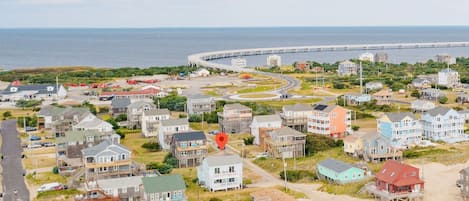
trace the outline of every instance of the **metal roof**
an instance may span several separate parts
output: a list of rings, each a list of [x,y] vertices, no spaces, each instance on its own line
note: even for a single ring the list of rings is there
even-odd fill
[[[167,192],[180,190],[184,190],[186,189],[186,185],[182,176],[178,174],[168,174],[170,175],[165,175],[149,177],[143,177],[142,180],[143,185],[145,193],[154,193]]]
[[[253,121],[261,123],[259,122],[269,122],[282,121],[279,115],[261,115],[259,116],[254,116]]]
[[[176,141],[183,141],[200,140],[206,140],[206,138],[205,134],[201,131],[193,131],[195,132],[190,132],[176,133],[173,135],[173,139]]]
[[[228,155],[222,154],[224,155],[216,155],[208,156],[208,157],[204,159],[207,163],[209,167],[214,166],[220,166],[238,164],[242,163],[242,162],[241,158],[237,155]]]
[[[125,108],[131,104],[131,102],[130,98],[113,98],[111,102],[111,107],[114,108]]]
[[[353,166],[349,164],[332,158],[328,158],[328,159],[322,161],[318,163],[318,164],[331,170],[337,173],[340,173],[345,171],[351,168],[353,168]]]
[[[181,118],[177,119],[172,119],[162,120],[161,123],[162,126],[172,126],[185,125],[189,125],[188,119],[186,118]]]

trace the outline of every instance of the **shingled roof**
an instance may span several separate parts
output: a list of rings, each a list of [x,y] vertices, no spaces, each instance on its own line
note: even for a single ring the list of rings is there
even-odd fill
[[[322,161],[318,163],[320,165],[337,173],[340,173],[345,171],[351,168],[353,168],[353,166],[349,164],[332,158],[328,158],[328,159]]]
[[[409,112],[396,112],[392,113],[385,113],[385,117],[386,115],[392,122],[396,122],[400,121],[406,117],[408,116],[409,117],[415,120],[416,119],[417,119],[415,115],[413,113]]]

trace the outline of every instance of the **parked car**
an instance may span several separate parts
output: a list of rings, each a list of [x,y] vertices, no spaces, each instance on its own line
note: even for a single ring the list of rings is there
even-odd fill
[[[50,183],[41,185],[37,191],[38,193],[52,190],[56,190],[56,188],[58,188],[63,185],[57,182],[53,182],[55,183]]]
[[[35,131],[38,129],[35,127],[28,126],[24,129],[27,131]]]
[[[28,148],[28,144],[22,144],[21,147],[24,148]]]
[[[257,153],[256,158],[265,158],[269,156],[267,152],[263,152],[258,154]]]
[[[41,146],[48,147],[53,147],[57,145],[55,143],[47,142],[45,143]]]
[[[34,143],[30,145],[28,145],[28,148],[40,148],[43,146],[39,143]]]
[[[50,135],[48,135],[44,137],[46,138],[44,139],[55,139],[55,136]]]
[[[37,141],[43,139],[39,136],[33,136],[35,135],[31,136],[30,140],[33,141]]]
[[[213,130],[208,132],[210,133],[208,134],[215,135],[219,133],[219,131],[217,130]]]

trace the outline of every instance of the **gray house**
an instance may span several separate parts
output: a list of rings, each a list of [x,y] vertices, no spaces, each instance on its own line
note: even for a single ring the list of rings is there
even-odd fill
[[[391,142],[387,138],[383,137],[377,133],[372,133],[363,136],[363,151],[362,155],[364,160],[366,161],[373,162],[379,162],[384,161],[390,159],[398,160],[402,159],[402,152],[392,146]]]
[[[246,106],[236,103],[234,104],[225,104],[223,112],[218,113],[219,126],[221,131],[229,133],[246,133],[250,132],[250,125],[252,121],[252,109]]]
[[[464,199],[462,200],[468,200],[469,198],[469,167],[464,169],[463,169],[459,172],[460,176],[460,178],[461,179],[457,180],[457,185],[459,186],[462,198]]]
[[[152,177],[143,177],[142,179],[144,191],[144,200],[149,201],[163,200],[166,201],[186,201],[187,199],[186,194],[185,196],[186,185],[182,176],[178,174],[170,174],[168,175],[164,175]]]
[[[156,107],[152,102],[144,101],[138,101],[130,104],[127,108],[127,127],[130,128],[134,128],[139,129],[141,126],[142,116],[144,111],[150,110],[152,109],[156,109]]]
[[[423,89],[421,93],[421,99],[433,100],[437,100],[441,97],[445,96],[445,95],[441,90],[433,88],[426,88],[428,89]]]
[[[115,197],[119,197],[121,201],[143,200],[143,196],[142,181],[143,176],[132,176],[130,177],[126,177],[106,179],[100,179],[96,181],[97,188],[102,190],[106,195]]]
[[[216,110],[216,105],[215,101],[212,97],[201,94],[194,94],[196,95],[191,95],[187,96],[187,109],[189,114],[195,114],[208,113]]]
[[[87,181],[101,179],[120,177],[124,176],[125,177],[132,175],[132,170],[131,151],[122,145],[115,142],[109,140],[105,140],[97,145],[92,147],[87,148],[82,150],[82,160],[84,164],[85,180]]]
[[[131,102],[130,98],[113,98],[111,102],[111,107],[110,111],[113,117],[115,117],[121,114],[127,114],[127,108],[131,103]]]

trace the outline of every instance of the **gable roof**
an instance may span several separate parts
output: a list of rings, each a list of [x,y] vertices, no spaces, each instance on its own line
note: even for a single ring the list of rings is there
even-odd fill
[[[237,103],[233,103],[235,104],[228,104],[224,105],[224,110],[250,110],[252,109],[244,105]]]
[[[170,175],[165,175],[150,177],[143,177],[142,180],[143,185],[145,194],[146,193],[156,193],[173,191],[180,190],[184,190],[186,189],[186,185],[181,175],[177,174],[168,174]]]
[[[453,109],[445,107],[444,107],[439,106],[439,107],[434,108],[424,113],[432,116],[442,115],[442,116],[446,114]]]
[[[271,131],[270,134],[272,136],[300,136],[306,136],[306,135],[300,132],[289,127],[285,127],[277,129]]]
[[[112,178],[108,179],[99,179],[96,181],[100,189],[114,189],[126,187],[133,187],[138,186],[142,184],[142,176],[133,176],[129,177]]]
[[[127,148],[120,144],[115,144],[113,143],[109,140],[105,140],[95,146],[87,148],[82,150],[83,156],[94,156],[106,150],[111,150],[120,153],[125,153],[130,152]],[[116,149],[116,147],[118,147],[121,149]]]
[[[91,136],[102,136],[103,134],[95,130],[92,130],[88,131],[66,131],[63,137],[57,137],[55,141],[57,142],[55,143],[61,143],[76,142],[85,140],[86,137]]]
[[[307,104],[296,103],[298,104],[291,105],[287,105],[283,106],[283,110],[288,111],[312,111],[313,109],[311,105]]]
[[[181,118],[177,119],[172,119],[162,120],[161,123],[162,126],[172,126],[185,125],[189,125],[188,119],[186,118]]]
[[[261,123],[266,122],[275,122],[282,121],[279,115],[262,115],[258,116],[254,116],[253,121]]]
[[[395,112],[391,113],[385,113],[384,115],[388,117],[392,122],[397,122],[402,120],[406,117],[409,117],[415,120],[417,119],[415,115],[413,113],[409,112]]]
[[[188,132],[178,133],[173,134],[173,139],[176,141],[182,141],[199,140],[206,140],[206,138],[205,134],[201,131],[196,131],[192,132]]]
[[[125,108],[131,104],[131,102],[130,98],[113,98],[111,102],[111,107],[114,108]]]
[[[459,173],[463,173],[463,172],[467,175],[469,175],[469,167],[468,167],[466,168],[465,168],[459,171]]]
[[[241,158],[237,155],[231,155],[224,154],[220,155],[216,155],[208,156],[208,157],[204,159],[207,163],[208,166],[220,166],[237,164],[242,163],[242,162]]]
[[[132,108],[137,108],[137,109],[142,107],[147,104],[148,104],[153,108],[157,107],[151,102],[147,101],[137,101],[135,102],[134,102],[127,106],[129,109]]]
[[[387,160],[380,171],[376,173],[376,178],[383,181],[399,186],[401,186],[418,183],[423,183],[423,181],[417,178],[413,177],[401,177],[402,174],[409,172],[415,172],[416,175],[418,175],[419,169],[415,167],[405,164],[395,160]]]
[[[190,99],[205,99],[210,98],[212,97],[202,94],[194,94],[190,95],[187,95],[187,98]]]
[[[147,116],[165,115],[170,115],[170,111],[168,109],[164,108],[165,109],[152,109],[143,111],[144,115]]]
[[[339,66],[344,65],[355,65],[356,67],[357,64],[349,60],[345,60],[341,62],[340,61]]]
[[[355,168],[353,166],[349,164],[332,158],[328,158],[328,159],[322,161],[318,163],[318,164],[331,170],[338,173],[341,173],[351,168]]]
[[[38,94],[56,94],[57,92],[57,88],[56,84],[42,84],[26,85],[22,85],[14,86],[10,84],[7,88],[2,91],[1,90],[1,94],[10,94],[17,93],[21,91],[37,91]],[[13,87],[17,88],[17,90],[12,92],[11,89]],[[46,89],[50,88],[53,89],[49,91]],[[59,85],[59,88],[63,86],[61,85]]]
[[[108,122],[98,118],[96,116],[91,120],[81,121],[73,127],[75,127],[88,129],[90,128],[94,128],[102,124],[108,127],[112,127],[112,125]]]

